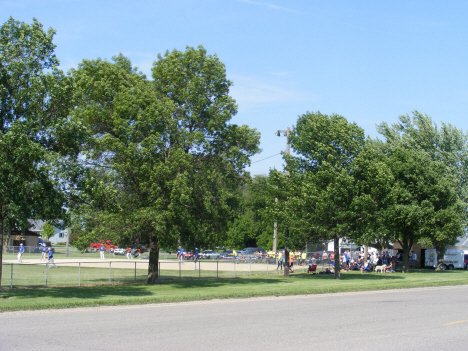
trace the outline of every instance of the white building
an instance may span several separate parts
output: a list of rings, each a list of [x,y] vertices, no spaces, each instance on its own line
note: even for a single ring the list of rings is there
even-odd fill
[[[49,241],[53,244],[62,243],[66,243],[67,239],[66,237],[67,233],[67,228],[63,229],[61,229],[55,228],[55,230],[54,234],[49,237],[48,241]],[[37,233],[40,237],[43,230],[43,225],[47,222],[40,220],[34,219],[30,219],[29,222],[30,222],[32,226],[29,230],[30,231],[36,233]]]

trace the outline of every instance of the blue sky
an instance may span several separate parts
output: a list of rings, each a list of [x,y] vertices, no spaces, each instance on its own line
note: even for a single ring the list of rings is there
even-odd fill
[[[186,46],[203,45],[210,54],[217,54],[226,67],[228,77],[234,84],[230,93],[240,106],[231,123],[248,125],[260,131],[262,153],[254,156],[250,170],[252,174],[267,174],[270,168],[282,169],[283,161],[279,153],[285,150],[286,138],[275,136],[276,130],[294,126],[298,116],[308,111],[320,111],[326,114],[337,113],[360,125],[370,137],[377,137],[375,125],[383,121],[394,123],[400,115],[416,110],[429,115],[439,126],[441,121],[468,131],[468,1],[339,1],[307,0],[285,1],[272,0],[260,1],[239,0],[105,1],[39,0],[0,1],[0,20],[2,24],[10,17],[30,23],[35,16],[46,28],[56,29],[56,53],[64,70],[74,67],[83,59],[110,58],[119,52],[129,57],[133,63],[149,76],[151,67],[158,54],[173,49],[184,50]]]

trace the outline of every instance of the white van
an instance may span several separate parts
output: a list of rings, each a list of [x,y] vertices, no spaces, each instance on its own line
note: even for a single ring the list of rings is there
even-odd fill
[[[444,265],[445,269],[450,270],[457,269],[461,269],[465,268],[464,261],[464,251],[455,249],[447,249],[444,256]],[[437,254],[435,249],[426,249],[425,252],[425,267],[437,267]]]

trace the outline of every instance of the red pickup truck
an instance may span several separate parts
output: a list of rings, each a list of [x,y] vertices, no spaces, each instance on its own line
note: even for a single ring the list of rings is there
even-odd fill
[[[100,248],[102,243],[102,246],[103,244],[106,250],[110,250],[110,248],[117,248],[117,245],[113,244],[110,240],[106,240],[104,241],[102,240],[98,243],[92,243],[90,244],[90,248],[94,251],[98,251]]]

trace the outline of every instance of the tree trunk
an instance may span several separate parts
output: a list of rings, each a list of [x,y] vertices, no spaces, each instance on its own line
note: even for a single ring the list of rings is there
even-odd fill
[[[409,257],[410,249],[412,245],[409,245],[408,242],[404,241],[403,244],[401,242],[399,243],[402,244],[403,251],[403,265],[402,272],[404,273],[408,273],[409,271]]]
[[[334,278],[336,279],[340,279],[340,261],[341,263],[339,252],[339,238],[337,234],[335,234],[334,239],[334,257],[335,267]]]
[[[148,271],[147,284],[158,284],[159,282],[159,239],[156,239],[151,236],[150,239],[150,247],[149,258]]]
[[[3,253],[4,237],[4,233],[3,219],[0,219],[0,288],[1,286],[2,277],[2,273],[3,263],[2,265]]]
[[[445,246],[441,245],[443,246],[436,245],[435,247],[437,255],[437,266],[435,270],[438,271],[440,271],[445,270],[444,259],[445,252],[446,250]]]

